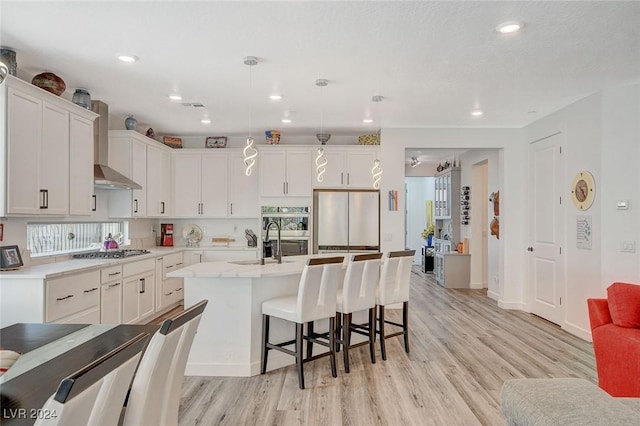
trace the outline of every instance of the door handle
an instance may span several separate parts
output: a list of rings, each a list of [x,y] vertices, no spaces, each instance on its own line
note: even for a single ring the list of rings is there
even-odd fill
[[[532,252],[534,251],[533,247],[529,247],[528,246],[527,251]]]
[[[141,294],[145,293],[145,280],[146,279],[142,278],[139,280],[141,285],[141,290],[138,292]]]
[[[41,209],[47,209],[48,207],[47,192],[49,192],[45,189],[40,189],[41,201],[41,203],[39,207]]]
[[[134,213],[138,213],[138,200],[136,199],[134,199]]]
[[[163,200],[161,203],[161,212],[159,213],[164,214],[165,214],[165,203]]]
[[[96,195],[92,195],[93,202],[93,206],[91,210],[94,211],[98,210],[97,209],[97,197]]]

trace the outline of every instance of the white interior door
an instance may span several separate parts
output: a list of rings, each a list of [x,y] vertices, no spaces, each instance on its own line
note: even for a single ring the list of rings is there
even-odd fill
[[[530,189],[531,211],[530,229],[529,266],[530,300],[531,312],[557,324],[562,324],[563,312],[561,297],[564,293],[564,263],[562,259],[562,239],[563,233],[562,208],[559,189],[562,184],[561,179],[563,168],[561,149],[562,134],[559,133],[531,143],[529,148],[530,168]]]

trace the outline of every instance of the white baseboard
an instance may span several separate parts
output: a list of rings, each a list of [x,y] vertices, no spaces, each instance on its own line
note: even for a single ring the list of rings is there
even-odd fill
[[[524,311],[525,309],[525,304],[524,304],[520,302],[509,302],[501,300],[498,300],[498,306],[503,309],[508,310],[520,310]]]
[[[260,374],[260,361],[249,364],[244,364],[200,363],[187,363],[185,371],[185,376],[210,376],[233,377],[250,377]],[[291,365],[295,363],[295,358],[286,354],[274,351],[270,351],[268,358],[267,371],[269,371]]]
[[[590,330],[586,330],[583,328],[567,322],[566,321],[562,327],[562,329],[580,338],[589,342],[592,342],[592,336]]]
[[[488,290],[487,292],[487,296],[491,299],[497,301],[499,300],[499,294],[495,292]]]

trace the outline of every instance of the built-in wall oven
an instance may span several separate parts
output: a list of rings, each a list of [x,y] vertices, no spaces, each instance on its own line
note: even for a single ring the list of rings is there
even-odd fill
[[[282,256],[305,255],[309,253],[310,229],[309,231],[310,207],[287,207],[263,206],[262,209],[261,225],[262,254],[264,258],[273,256],[277,252],[277,248],[278,229],[280,229],[280,239]]]

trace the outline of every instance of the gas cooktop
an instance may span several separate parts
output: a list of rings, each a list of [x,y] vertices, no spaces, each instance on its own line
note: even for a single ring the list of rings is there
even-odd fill
[[[73,258],[80,259],[108,258],[114,259],[125,258],[127,257],[141,255],[151,253],[147,250],[143,249],[121,249],[123,250],[99,251],[81,253],[73,255]]]

